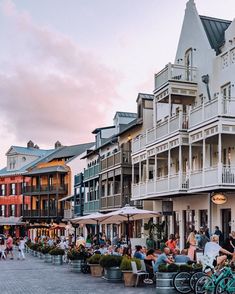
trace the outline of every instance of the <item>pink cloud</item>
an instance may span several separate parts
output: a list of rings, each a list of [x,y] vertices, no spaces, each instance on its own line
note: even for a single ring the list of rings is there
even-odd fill
[[[6,1],[2,7],[11,29],[16,32],[15,37],[10,48],[14,56],[14,60],[8,60],[6,70],[0,72],[0,95],[5,98],[0,100],[0,114],[5,120],[7,126],[19,140],[27,140],[34,137],[37,142],[45,144],[50,140],[60,139],[61,141],[72,142],[86,141],[90,136],[91,130],[105,123],[106,118],[114,100],[118,99],[117,88],[119,80],[119,75],[100,63],[97,57],[79,47],[77,43],[65,36],[51,29],[37,26],[26,12],[20,13],[11,1]]]

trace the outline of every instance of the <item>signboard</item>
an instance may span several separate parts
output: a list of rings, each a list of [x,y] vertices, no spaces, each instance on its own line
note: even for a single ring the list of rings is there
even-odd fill
[[[227,202],[227,198],[224,194],[220,193],[216,193],[211,197],[211,201],[216,204],[219,205],[225,204]]]
[[[162,214],[165,215],[172,215],[173,213],[173,201],[162,201]]]

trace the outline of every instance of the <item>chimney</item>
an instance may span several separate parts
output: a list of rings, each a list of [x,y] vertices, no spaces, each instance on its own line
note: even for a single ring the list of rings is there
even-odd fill
[[[62,145],[60,141],[56,141],[55,145],[55,149],[57,149],[61,147],[62,147]]]
[[[34,143],[30,140],[27,144],[27,148],[34,148]]]
[[[35,149],[40,149],[38,145],[37,144],[35,145],[34,146]]]

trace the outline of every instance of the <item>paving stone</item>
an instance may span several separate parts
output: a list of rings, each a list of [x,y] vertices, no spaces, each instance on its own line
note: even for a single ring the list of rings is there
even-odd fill
[[[110,294],[152,294],[157,292],[153,285],[148,285],[141,287],[134,288],[125,287],[123,283],[110,283],[101,278],[96,278],[92,277],[88,274],[76,273],[71,272],[68,265],[59,266],[55,266],[51,264],[48,264],[36,257],[26,254],[26,260],[0,260],[0,294],[103,294],[101,293]],[[14,252],[16,257],[18,252]]]

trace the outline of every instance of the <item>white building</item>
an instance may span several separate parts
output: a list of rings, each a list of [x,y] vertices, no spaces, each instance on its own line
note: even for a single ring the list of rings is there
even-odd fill
[[[185,15],[180,36],[174,64],[168,63],[165,68],[155,75],[153,127],[134,140],[132,148],[133,175],[132,200],[154,200],[155,209],[161,212],[163,199],[173,201],[173,214],[167,218],[168,222],[168,233],[180,233],[182,247],[185,238],[191,229],[197,229],[201,226],[208,226],[213,233],[214,226],[218,225],[227,237],[231,230],[235,230],[235,119],[235,87],[235,19],[233,22],[199,15],[193,0],[189,0],[186,6]],[[217,191],[226,193],[227,202],[221,205],[214,204],[211,200],[211,196]]]

